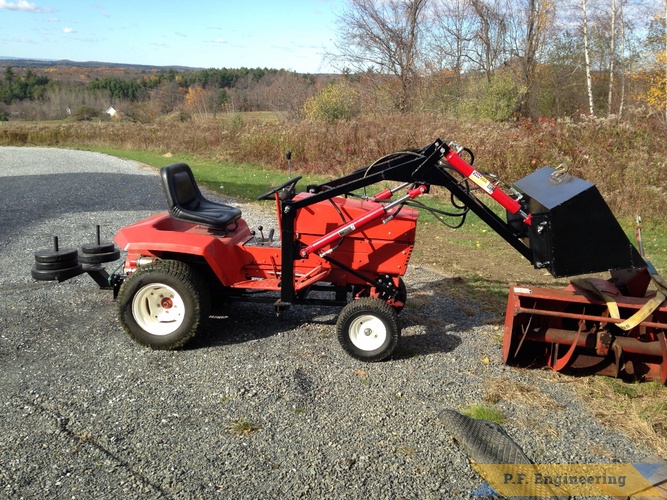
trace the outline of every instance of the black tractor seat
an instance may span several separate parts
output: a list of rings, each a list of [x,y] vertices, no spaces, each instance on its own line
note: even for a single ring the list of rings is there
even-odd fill
[[[208,200],[202,194],[188,165],[184,163],[179,163],[162,168],[160,172],[163,190],[168,204],[170,215],[177,220],[198,224],[221,230],[232,230],[236,227],[235,222],[243,215],[238,208]]]

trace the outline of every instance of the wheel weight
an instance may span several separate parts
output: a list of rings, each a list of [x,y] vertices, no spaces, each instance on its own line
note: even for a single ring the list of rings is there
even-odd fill
[[[34,279],[40,281],[62,281],[69,279],[82,273],[83,270],[78,258],[78,253],[76,249],[63,249],[59,248],[58,237],[54,236],[52,249],[40,250],[34,253],[35,263],[30,273]]]
[[[120,250],[116,248],[112,242],[101,242],[100,231],[100,225],[96,225],[96,243],[82,245],[79,254],[79,261],[86,264],[100,264],[117,260],[120,258]]]

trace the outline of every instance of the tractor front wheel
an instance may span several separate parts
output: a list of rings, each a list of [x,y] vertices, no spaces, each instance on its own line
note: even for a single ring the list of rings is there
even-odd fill
[[[342,310],[337,321],[337,335],[339,343],[348,354],[357,359],[364,361],[379,361],[391,355],[397,344],[400,336],[400,331],[398,327],[396,313],[392,307],[380,299],[365,297],[349,303]]]
[[[120,289],[117,300],[119,319],[126,333],[137,342],[153,349],[166,350],[179,349],[197,334],[204,324],[210,309],[210,298],[206,284],[190,266],[180,261],[164,260],[155,262],[139,268],[125,280]]]

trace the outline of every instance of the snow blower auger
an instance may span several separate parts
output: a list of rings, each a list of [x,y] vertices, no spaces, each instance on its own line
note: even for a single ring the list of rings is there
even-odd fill
[[[278,239],[272,229],[265,238],[263,227],[252,232],[238,208],[210,201],[201,194],[189,166],[179,163],[161,169],[161,181],[169,210],[121,229],[113,240],[127,254],[121,271],[108,274],[98,265],[116,255],[114,246],[100,243],[82,249],[85,255],[57,250],[36,252],[35,279],[63,281],[87,271],[101,287],[111,289],[117,299],[120,324],[135,341],[155,349],[176,349],[186,344],[204,325],[211,309],[218,303],[251,302],[272,304],[277,315],[296,305],[326,305],[343,307],[336,324],[337,338],[347,354],[364,361],[378,361],[391,355],[399,339],[398,315],[408,299],[403,278],[414,246],[418,209],[428,210],[449,227],[460,228],[470,210],[536,267],[548,269],[554,276],[576,275],[587,272],[646,267],[642,258],[629,242],[597,191],[588,183],[546,167],[511,187],[473,167],[474,155],[469,149],[438,140],[422,148],[395,152],[349,174],[322,184],[308,186],[306,192],[296,194],[297,175],[259,197],[260,201],[274,199],[278,218]],[[429,207],[416,200],[429,192],[430,186],[441,186],[450,191],[453,208],[449,212]],[[510,323],[508,336],[521,356],[538,342],[519,339]],[[506,210],[507,218],[499,216],[475,195],[481,190]],[[383,182],[396,182],[395,186],[367,196],[366,187]],[[527,323],[523,336],[534,338],[530,329],[535,321],[517,319],[517,326]],[[42,271],[45,259],[56,264]]]

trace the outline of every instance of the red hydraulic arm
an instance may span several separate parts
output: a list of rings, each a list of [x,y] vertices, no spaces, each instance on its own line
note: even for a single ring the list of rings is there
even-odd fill
[[[525,223],[530,225],[531,221],[531,215],[524,212],[519,202],[504,192],[473,167],[460,157],[459,152],[462,149],[457,145],[452,143],[448,152],[444,157],[451,166],[461,174],[477,185],[493,199],[507,210],[513,215],[518,213],[522,216]]]

